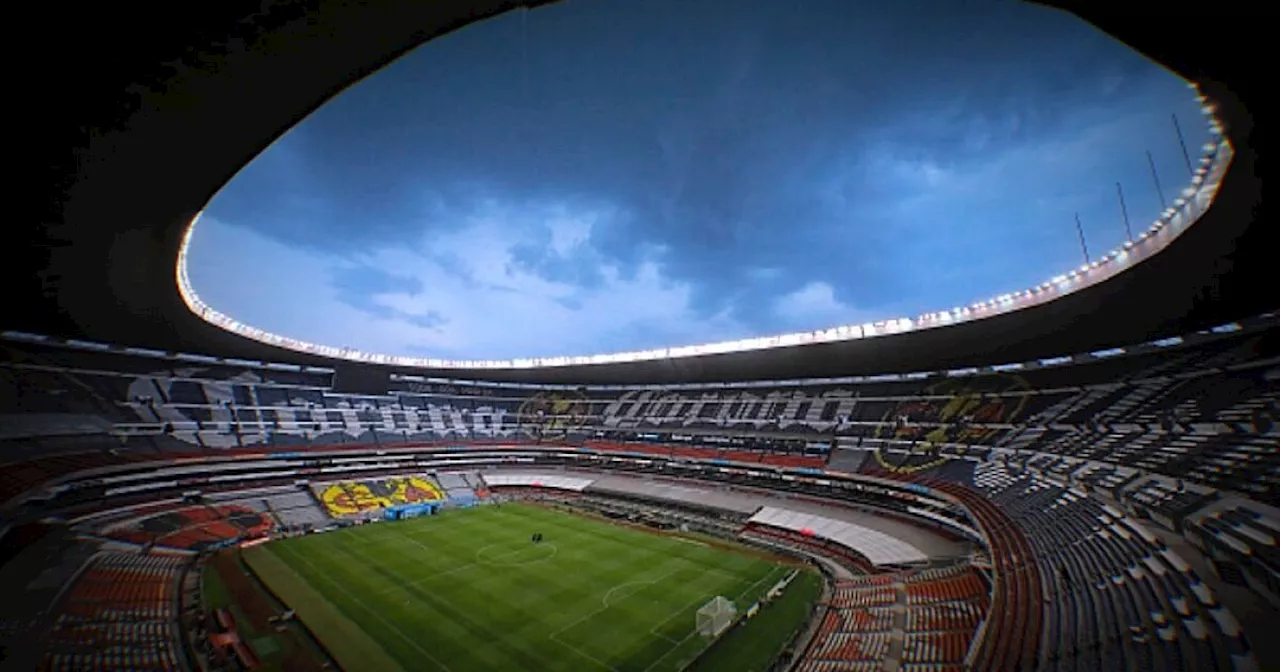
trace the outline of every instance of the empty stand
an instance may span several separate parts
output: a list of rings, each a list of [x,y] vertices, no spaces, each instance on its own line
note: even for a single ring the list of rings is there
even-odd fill
[[[989,478],[978,485],[993,503],[1018,522],[1031,545],[1027,566],[1034,566],[1042,578],[1044,627],[1037,669],[1148,669],[1232,669],[1250,654],[1234,621],[1190,567],[1137,521],[1083,494],[1031,475],[1010,475],[1003,479]]]
[[[805,385],[674,390],[531,390],[479,384],[457,385],[395,381],[386,396],[341,394],[331,388],[331,374],[308,374],[138,358],[25,343],[7,345],[16,355],[0,365],[0,396],[15,413],[0,417],[0,431],[33,439],[61,432],[100,437],[96,450],[110,449],[113,437],[147,438],[126,448],[156,453],[353,444],[372,445],[445,440],[566,441],[573,436],[594,435],[589,444],[598,449],[649,453],[669,458],[763,464],[794,468],[823,468],[832,438],[877,441],[892,449],[906,443],[912,453],[934,445],[993,446],[1102,461],[1181,477],[1209,487],[1242,490],[1263,498],[1276,491],[1274,453],[1278,366],[1274,324],[1264,321],[1251,332],[1191,338],[1192,345],[1142,350],[1142,354],[1110,359],[1080,358],[1083,364],[977,375]],[[661,437],[662,446],[638,440],[641,434]],[[64,445],[54,440],[41,446],[46,455]]]
[[[103,533],[110,538],[143,546],[162,546],[176,549],[197,551],[230,543],[244,539],[264,536],[277,525],[266,513],[266,506],[258,499],[234,504],[194,506],[152,515],[142,515],[126,522],[111,525]]]
[[[31,520],[68,503],[79,514],[117,508],[78,527],[138,547],[199,551],[282,530],[304,530],[410,503],[479,501],[496,488],[511,496],[581,497],[597,477],[559,470],[589,455],[592,467],[642,471],[652,491],[679,488],[686,469],[715,464],[719,487],[764,487],[741,474],[747,468],[773,475],[769,487],[799,498],[858,496],[812,482],[824,470],[927,488],[933,512],[983,544],[980,561],[917,571],[927,558],[903,543],[809,514],[762,510],[740,529],[742,538],[820,558],[835,579],[798,670],[873,670],[889,659],[905,670],[1251,669],[1252,654],[1240,623],[1186,559],[1149,525],[1186,537],[1224,576],[1280,606],[1279,428],[1280,351],[1274,322],[1236,334],[1188,335],[1186,346],[1139,346],[1131,356],[1077,356],[1069,366],[1031,363],[1007,371],[785,384],[569,390],[476,383],[423,383],[393,377],[385,394],[345,394],[332,388],[332,374],[127,356],[48,346],[12,345],[0,368],[0,497],[8,517]],[[47,647],[42,669],[176,669],[170,604],[182,559],[106,552],[94,558],[70,588]],[[467,461],[417,463],[404,446],[475,456],[497,446],[527,451],[528,470],[479,472]],[[190,487],[202,490],[207,504],[147,506],[156,491],[177,498]],[[217,495],[243,486],[242,477],[263,474],[271,491]],[[875,502],[889,513],[908,516],[908,505]],[[348,465],[357,450],[379,464]],[[162,478],[149,467],[160,460],[171,470]],[[438,472],[405,475],[407,465]]]
[[[273,515],[281,527],[290,528],[311,528],[323,526],[331,520],[320,507],[311,493],[307,492],[292,492],[264,497],[262,501],[267,511]]]
[[[971,566],[962,564],[940,569],[871,575],[836,581],[824,605],[819,626],[797,669],[821,670],[883,669],[879,665],[896,666],[916,665],[918,669],[962,669],[981,622],[986,618],[989,599],[988,586]]]
[[[75,672],[83,670],[166,671],[187,669],[180,657],[176,625],[178,579],[186,562],[183,558],[157,555],[130,555],[103,552],[94,557],[74,581],[64,599],[58,616],[46,635],[41,670]]]
[[[451,503],[464,504],[478,501],[478,496],[473,483],[480,482],[478,474],[459,472],[444,472],[436,474],[436,480],[444,490],[445,495]]]

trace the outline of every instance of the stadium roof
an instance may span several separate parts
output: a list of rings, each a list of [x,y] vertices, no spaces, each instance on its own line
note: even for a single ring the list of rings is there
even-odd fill
[[[428,39],[501,12],[538,2],[477,0],[467,3],[423,3],[401,0],[360,7],[336,0],[268,4],[234,1],[200,3],[155,32],[145,7],[85,7],[71,25],[56,13],[28,25],[48,33],[29,43],[55,45],[60,57],[26,60],[14,88],[27,83],[26,125],[14,127],[36,154],[12,159],[36,177],[31,189],[16,188],[17,212],[37,215],[10,225],[5,267],[9,301],[0,328],[172,351],[197,352],[244,359],[334,365],[332,360],[259,343],[217,328],[190,312],[178,290],[174,269],[185,229],[214,193],[265,147],[336,93]],[[1215,202],[1203,218],[1153,258],[1105,282],[1034,307],[971,322],[875,338],[725,354],[613,364],[530,369],[414,370],[419,374],[465,378],[575,383],[722,381],[934,370],[1017,361],[1130,344],[1227,322],[1276,307],[1267,252],[1259,226],[1261,199],[1253,145],[1252,90],[1236,75],[1251,72],[1257,41],[1242,33],[1259,25],[1217,5],[1181,22],[1081,2],[1076,13],[1189,80],[1215,102],[1237,154]],[[1074,8],[1077,3],[1061,1],[1039,4]]]

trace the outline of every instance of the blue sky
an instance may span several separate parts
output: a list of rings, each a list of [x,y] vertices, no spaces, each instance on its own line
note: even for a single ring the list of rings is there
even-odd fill
[[[1135,233],[1161,210],[1143,151],[1151,150],[1168,200],[1190,179],[1169,117],[1177,114],[1194,160],[1207,134],[1187,83],[1069,14],[1011,1],[748,0],[723,15],[710,3],[681,0],[567,0],[539,10],[513,12],[428,43],[331,100],[244,168],[209,204],[189,249],[191,283],[207,304],[252,326],[307,341],[389,354],[467,359],[594,354],[700,343],[866,322],[949,308],[1034,285],[1082,262],[1073,214],[1078,212],[1094,256],[1124,241],[1115,183],[1122,182]]]

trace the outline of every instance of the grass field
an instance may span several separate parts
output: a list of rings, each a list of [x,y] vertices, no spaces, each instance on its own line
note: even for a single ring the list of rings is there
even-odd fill
[[[276,595],[293,607],[344,669],[468,672],[485,670],[657,672],[684,669],[707,645],[694,631],[696,609],[717,595],[724,595],[744,609],[792,570],[767,559],[675,537],[663,536],[530,505],[508,505],[447,512],[440,516],[373,525],[281,541],[246,550],[245,560]],[[546,535],[541,545],[529,541],[535,531]]]

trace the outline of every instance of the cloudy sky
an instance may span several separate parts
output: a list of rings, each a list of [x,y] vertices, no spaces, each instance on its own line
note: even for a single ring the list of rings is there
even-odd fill
[[[209,305],[250,325],[294,338],[382,353],[467,359],[609,353],[822,328],[945,309],[1031,286],[1082,262],[1073,214],[1079,213],[1091,253],[1110,249],[1125,239],[1115,185],[1122,182],[1135,232],[1161,210],[1144,151],[1151,150],[1168,199],[1189,180],[1171,118],[1177,114],[1193,158],[1208,136],[1186,83],[1070,15],[1009,0],[805,0],[741,0],[725,15],[713,3],[682,0],[568,0],[546,8],[511,13],[433,41],[341,94],[289,132],[236,176],[211,202],[192,240],[189,269],[194,288]]]

